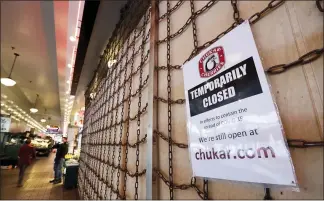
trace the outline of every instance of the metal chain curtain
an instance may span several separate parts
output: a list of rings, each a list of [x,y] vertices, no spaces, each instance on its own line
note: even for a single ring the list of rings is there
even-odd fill
[[[145,129],[141,129],[144,122],[142,118],[145,114],[147,105],[143,98],[145,95],[144,90],[149,77],[144,75],[144,65],[148,60],[149,51],[144,49],[149,40],[150,32],[146,30],[149,25],[150,8],[143,17],[144,24],[138,29],[132,30],[130,36],[120,42],[116,42],[122,38],[124,27],[116,27],[115,34],[109,42],[98,67],[97,76],[97,82],[91,90],[96,91],[96,97],[86,107],[78,181],[79,195],[84,199],[139,199],[139,187],[145,188],[145,183],[140,182],[141,178],[145,176],[146,171],[142,164],[146,163],[140,160],[143,153],[142,147],[146,140]],[[175,106],[181,106],[184,113],[185,98],[175,99],[172,95],[174,75],[177,71],[181,71],[181,66],[200,52],[225,35],[244,21],[240,15],[239,2],[233,0],[228,2],[233,7],[233,23],[225,30],[204,44],[199,44],[196,20],[219,2],[215,0],[207,1],[205,5],[197,10],[195,0],[190,0],[190,16],[182,27],[177,30],[172,30],[172,15],[187,2],[180,0],[175,3],[168,0],[159,2],[160,6],[166,6],[166,13],[161,13],[157,23],[166,23],[166,37],[158,40],[157,44],[161,46],[165,44],[166,48],[165,55],[159,54],[166,58],[166,65],[155,66],[155,70],[166,73],[165,80],[166,90],[166,97],[155,93],[154,100],[167,106],[167,116],[162,115],[163,105],[156,110],[158,118],[167,119],[167,130],[155,130],[154,135],[167,142],[167,153],[168,163],[168,169],[154,168],[154,174],[169,188],[169,199],[177,199],[173,192],[193,189],[201,199],[209,199],[208,192],[208,181],[203,179],[189,178],[187,183],[180,183],[174,180],[174,153],[181,149],[188,149],[187,143],[177,142],[174,138],[176,134],[172,126],[175,119],[173,111]],[[171,59],[172,41],[182,35],[185,31],[191,29],[192,33],[193,50],[183,63],[174,65]],[[313,50],[288,64],[277,64],[271,67],[267,68],[266,72],[270,74],[282,73],[289,68],[306,64],[319,58],[324,52],[323,47]],[[286,2],[282,1],[270,1],[266,7],[248,18],[252,26],[271,13]],[[288,139],[288,146],[296,148],[303,148],[323,146],[323,141],[311,142],[300,139]],[[270,188],[265,188],[264,199],[271,199]],[[107,68],[107,62],[114,59],[118,60],[111,68]],[[320,2],[316,0],[318,11],[323,12]],[[134,64],[137,56],[140,61],[137,68]],[[130,158],[130,153],[135,153],[134,159]],[[186,166],[190,166],[189,159]],[[137,42],[141,44],[136,48]],[[130,124],[135,124],[134,129]],[[135,139],[131,143],[130,138]],[[138,89],[133,89],[136,85]]]
[[[244,21],[240,16],[238,1],[237,0],[227,1],[233,7],[233,23],[224,31],[211,40],[201,45],[199,43],[197,35],[197,27],[196,22],[197,18],[207,12],[212,7],[217,5],[218,1],[216,0],[206,1],[206,5],[199,9],[196,9],[194,0],[190,0],[190,9],[191,15],[180,29],[176,30],[171,30],[171,24],[170,19],[173,13],[182,7],[185,2],[184,0],[180,0],[175,3],[173,7],[170,6],[170,0],[168,0],[164,4],[167,8],[164,14],[160,15],[159,22],[166,21],[167,33],[167,37],[160,39],[157,43],[160,45],[166,43],[166,65],[156,66],[156,70],[161,71],[167,71],[167,97],[155,96],[153,99],[167,105],[168,115],[168,126],[166,131],[161,131],[155,130],[154,134],[168,143],[169,165],[169,170],[162,170],[155,168],[154,171],[159,178],[169,187],[169,198],[174,200],[174,192],[176,189],[185,190],[193,188],[201,199],[208,199],[208,181],[203,179],[202,191],[198,188],[196,181],[201,179],[193,178],[188,178],[189,183],[180,184],[176,181],[174,181],[173,166],[173,153],[178,150],[172,148],[175,146],[181,149],[187,149],[188,145],[185,143],[177,142],[171,138],[177,133],[172,132],[172,121],[176,121],[172,116],[172,105],[183,105],[183,112],[185,112],[185,99],[172,99],[171,94],[172,86],[171,81],[176,78],[172,77],[172,72],[181,70],[182,64],[175,65],[170,61],[171,55],[170,50],[172,46],[171,42],[176,39],[191,26],[192,28],[192,40],[194,48],[191,54],[183,63],[185,63],[190,60],[202,50],[208,47],[215,42],[239,25]],[[319,58],[323,54],[324,50],[323,48],[313,50],[302,56],[296,60],[290,63],[277,65],[267,68],[266,72],[269,74],[281,73],[292,67],[309,63]],[[285,3],[285,1],[270,1],[264,9],[254,14],[248,19],[252,27],[264,17]],[[323,147],[324,143],[323,141],[310,142],[300,139],[289,139],[287,140],[289,147],[299,148],[318,147]],[[272,199],[269,188],[265,188],[265,192],[264,199]],[[322,12],[320,5],[317,0],[318,9]],[[189,159],[187,163],[190,167]],[[162,119],[166,117],[158,117]]]
[[[140,25],[133,29],[124,41],[121,37],[127,35],[127,28],[117,25],[119,32],[109,42],[98,67],[99,77],[95,98],[86,107],[80,159],[80,168],[78,178],[79,195],[84,199],[135,199],[144,198],[145,188],[144,178],[146,173],[145,162],[140,160],[146,155],[143,148],[146,142],[145,117],[147,105],[147,101],[144,95],[148,79],[147,66],[149,51],[149,42],[150,8],[144,15]],[[115,63],[110,68],[107,64],[115,60]],[[127,27],[127,22],[123,24]]]

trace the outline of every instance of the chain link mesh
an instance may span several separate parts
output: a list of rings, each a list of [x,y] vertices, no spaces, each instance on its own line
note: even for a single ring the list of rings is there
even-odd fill
[[[94,95],[91,101],[87,102],[85,113],[84,128],[82,132],[82,145],[80,157],[80,168],[78,178],[78,186],[79,194],[82,199],[98,199],[102,200],[109,199],[139,199],[145,191],[145,183],[140,181],[139,177],[145,177],[146,171],[140,159],[145,154],[143,148],[146,142],[147,135],[142,131],[145,127],[145,121],[143,121],[148,104],[146,98],[141,96],[146,87],[149,76],[146,71],[149,54],[149,44],[150,30],[148,29],[150,24],[150,8],[147,7],[146,12],[141,14],[136,26],[129,25],[130,17],[122,13],[120,21],[116,26],[113,36],[110,39],[104,53],[101,57],[95,77],[89,90]],[[136,165],[128,164],[129,156],[136,151]],[[130,0],[124,9],[124,12],[130,12],[129,7],[134,4]],[[137,128],[136,131],[132,128],[135,124]],[[133,178],[135,185],[126,185],[133,182]],[[130,32],[128,26],[133,27]],[[137,102],[136,106],[133,102]]]
[[[143,93],[148,81],[149,75],[143,77],[143,69],[149,58],[149,50],[145,51],[145,46],[149,41],[150,31],[145,32],[150,20],[150,7],[142,19],[143,24],[136,28],[130,26],[131,31],[127,30],[126,23],[131,21],[125,17],[136,18],[133,13],[123,12],[121,19],[124,23],[119,23],[114,32],[100,61],[97,72],[86,95],[87,98],[90,92],[96,91],[95,99],[86,103],[85,117],[82,141],[82,147],[78,180],[79,194],[85,199],[139,199],[139,177],[145,176],[146,169],[140,170],[140,146],[146,142],[146,136],[141,129],[142,121],[141,117],[145,115],[147,104],[142,104]],[[172,106],[179,105],[185,106],[185,98],[172,99],[172,88],[173,74],[181,69],[182,65],[190,60],[200,52],[221,38],[244,21],[241,17],[239,7],[239,1],[233,0],[229,2],[233,10],[233,23],[229,27],[207,42],[199,45],[196,21],[220,1],[214,0],[206,1],[205,5],[199,9],[196,8],[194,0],[190,0],[190,16],[182,26],[176,31],[172,29],[171,22],[172,15],[184,5],[185,1],[179,0],[171,8],[171,2],[166,0],[166,12],[159,16],[158,23],[166,22],[167,37],[157,40],[158,45],[166,44],[166,65],[155,66],[156,71],[166,71],[167,97],[154,96],[154,101],[158,101],[167,105],[167,118],[168,127],[166,131],[155,130],[153,134],[168,143],[168,171],[157,168],[152,169],[154,173],[169,189],[169,199],[174,199],[174,191],[193,189],[201,199],[208,199],[208,181],[192,177],[188,183],[180,184],[174,181],[173,160],[174,146],[185,150],[189,146],[183,142],[177,142],[173,139],[174,133],[172,126],[173,119]],[[181,64],[176,65],[171,62],[172,45],[171,41],[182,35],[190,27],[192,27],[193,43],[194,48],[189,55]],[[318,59],[324,52],[323,47],[310,51],[291,63],[276,65],[269,67],[265,71],[269,74],[281,73],[292,67],[303,65]],[[247,18],[252,26],[284,4],[285,0],[272,0],[264,8]],[[323,147],[323,141],[314,142],[297,139],[290,139],[286,141],[290,147],[295,148]],[[130,170],[129,152],[135,152],[135,170]],[[271,199],[270,188],[265,188],[264,199]],[[323,7],[319,0],[316,0],[316,5],[319,11],[323,12]],[[136,90],[133,89],[134,78],[138,76],[138,86]],[[107,68],[107,63],[112,60],[117,60],[111,68]],[[128,178],[135,178],[134,185],[128,186]],[[136,101],[136,114],[131,113],[131,109]],[[134,187],[133,195],[128,195],[128,189]],[[135,67],[135,60],[138,55],[140,63]],[[129,142],[133,135],[137,139],[134,143]],[[131,122],[136,122],[136,130],[131,127]],[[125,10],[136,3],[128,3]],[[202,180],[202,188],[198,184],[197,180]],[[114,157],[118,154],[117,163]]]
[[[166,42],[167,46],[167,65],[156,66],[154,70],[161,71],[167,71],[167,87],[168,97],[155,96],[153,100],[168,104],[168,131],[165,135],[162,131],[155,130],[153,135],[157,136],[168,143],[169,147],[169,173],[168,177],[164,174],[162,170],[155,168],[154,171],[159,178],[168,186],[170,193],[169,199],[174,199],[174,189],[185,190],[193,188],[201,199],[208,199],[208,180],[203,180],[203,190],[200,190],[196,184],[196,177],[192,178],[191,183],[183,184],[176,184],[173,179],[172,160],[173,146],[183,149],[188,148],[188,144],[181,142],[177,142],[172,139],[172,132],[171,128],[172,116],[172,105],[185,105],[185,98],[175,99],[177,100],[171,99],[171,83],[172,76],[171,72],[182,70],[182,64],[176,65],[170,62],[171,55],[170,50],[170,42],[181,35],[191,24],[193,36],[193,46],[194,48],[188,58],[183,63],[183,64],[189,61],[201,51],[208,47],[239,25],[245,21],[240,17],[239,6],[239,2],[236,0],[231,0],[230,2],[233,9],[233,18],[234,22],[225,30],[211,40],[201,45],[199,43],[197,33],[196,19],[217,4],[217,0],[206,1],[207,3],[203,7],[198,10],[195,10],[195,5],[193,0],[190,0],[190,10],[191,14],[183,26],[176,31],[170,31],[170,16],[183,6],[183,1],[179,1],[171,8],[168,0],[166,6],[166,13],[162,14],[159,20],[160,24],[165,18],[167,21],[167,36],[157,42],[160,45]],[[267,68],[266,72],[270,74],[280,73],[294,66],[303,65],[311,62],[319,58],[323,53],[323,48],[310,51],[293,62],[288,64],[283,64],[277,65]],[[285,1],[283,0],[276,1],[274,0],[269,2],[265,8],[249,17],[248,20],[252,26],[261,20],[264,17],[285,3]],[[312,142],[301,140],[291,139],[287,141],[288,146],[294,148],[303,148],[324,146],[322,141]],[[270,190],[269,188],[265,188],[265,194],[264,199],[271,199]],[[320,11],[321,6],[318,6]]]

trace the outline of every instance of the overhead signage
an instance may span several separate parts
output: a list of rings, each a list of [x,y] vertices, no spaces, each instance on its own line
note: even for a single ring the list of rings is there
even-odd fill
[[[51,127],[47,128],[47,131],[45,132],[50,133],[54,133],[55,134],[59,132],[59,127],[54,126],[56,127]]]
[[[11,118],[9,117],[5,117],[1,116],[1,132],[9,132],[11,122]]]
[[[284,138],[281,122],[273,100],[251,30],[249,23],[246,21],[196,56],[190,61],[183,65],[184,85],[186,100],[187,122],[187,128],[189,139],[191,164],[194,176],[209,178],[268,184],[291,186],[296,186],[296,179],[289,151]]]

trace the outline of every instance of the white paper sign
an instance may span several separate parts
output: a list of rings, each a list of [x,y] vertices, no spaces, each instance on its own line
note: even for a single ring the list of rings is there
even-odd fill
[[[183,66],[184,83],[186,99],[187,121],[187,129],[190,142],[190,156],[194,176],[249,182],[292,186],[296,186],[296,180],[289,152],[284,140],[281,123],[275,107],[248,21],[239,26],[209,47]]]
[[[11,122],[11,118],[7,117],[1,117],[1,132],[9,132]]]

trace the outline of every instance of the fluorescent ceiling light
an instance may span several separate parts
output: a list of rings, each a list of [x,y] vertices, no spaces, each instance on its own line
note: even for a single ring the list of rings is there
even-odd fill
[[[5,85],[6,86],[14,86],[16,83],[17,82],[10,78],[1,78],[1,84]]]
[[[38,111],[38,109],[36,108],[30,108],[30,112],[33,113],[39,112]]]

